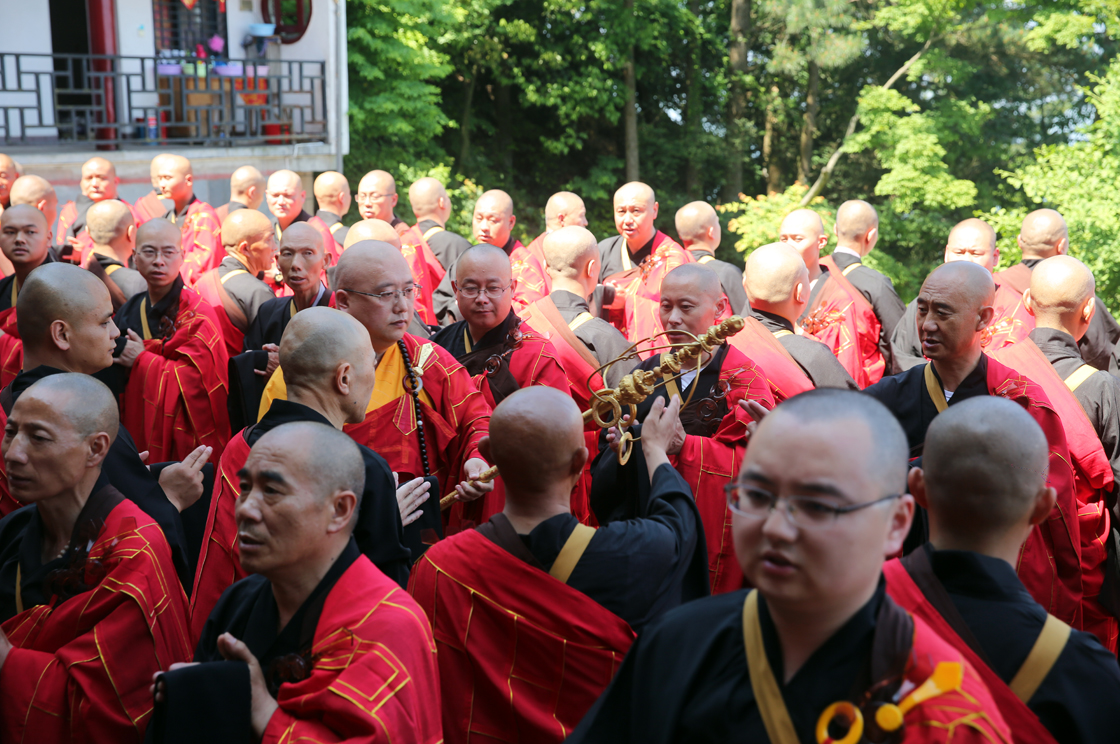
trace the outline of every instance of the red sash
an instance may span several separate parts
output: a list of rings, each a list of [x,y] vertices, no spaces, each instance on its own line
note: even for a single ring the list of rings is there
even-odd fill
[[[14,306],[0,313],[0,389],[9,385],[22,370],[22,342],[19,335],[17,321],[16,308]]]
[[[612,679],[635,636],[629,625],[587,596],[509,554],[474,530],[449,537],[430,548],[413,569],[409,591],[431,619],[436,641],[442,697],[444,735],[449,744],[482,738],[507,742],[559,743],[568,736]]]
[[[1026,309],[1022,292],[1017,292],[1008,285],[997,284],[994,302],[994,314],[992,323],[984,330],[982,337],[982,346],[984,351],[989,354],[1025,339],[1035,326],[1035,319]]]
[[[929,601],[899,560],[893,559],[884,564],[883,572],[887,582],[888,595],[902,607],[927,623],[940,638],[952,645],[969,663],[978,674],[991,694],[1005,721],[1014,721],[1014,739],[1017,744],[1055,744],[1055,740],[1031,709],[1014,694],[1005,682],[999,678],[960,636]]]
[[[423,322],[430,325],[435,325],[436,321],[433,302],[433,292],[438,286],[444,273],[429,246],[414,228],[408,227],[406,223],[401,222],[396,228],[401,240],[401,251],[409,265],[413,278],[419,289],[415,299],[415,311]]]
[[[607,307],[609,320],[633,342],[660,331],[660,322],[655,312],[649,312],[648,305],[633,302],[632,298],[640,298],[652,302],[655,310],[660,298],[660,287],[664,276],[678,266],[694,262],[692,255],[663,232],[657,231],[654,238],[651,255],[639,265],[606,278],[602,282],[613,286],[616,292],[615,301]],[[623,240],[619,247],[625,254],[627,247]],[[646,323],[638,329],[632,323]],[[651,317],[656,320],[656,324],[648,322]],[[658,331],[650,331],[654,326]]]
[[[510,255],[512,278],[517,282],[513,298],[513,307],[520,317],[525,307],[548,296],[551,291],[551,283],[545,268],[545,262],[529,249],[517,242],[516,246]]]
[[[582,410],[587,410],[590,404],[591,390],[602,390],[605,386],[602,376],[595,370],[601,365],[584,343],[578,339],[560,315],[549,295],[525,307],[519,315],[525,324],[552,343],[566,374],[573,397]]]
[[[193,289],[215,310],[222,336],[225,341],[229,358],[235,356],[242,352],[244,344],[244,332],[237,327],[230,318],[230,310],[241,310],[222,285],[217,268],[202,275]]]
[[[885,361],[878,346],[881,324],[868,300],[849,282],[831,256],[820,258],[820,263],[828,269],[828,280],[822,288],[808,317],[802,325],[811,334],[830,348],[861,389],[879,381],[885,372]]]
[[[729,338],[728,343],[754,361],[765,375],[775,401],[779,403],[802,392],[814,389],[813,383],[772,332],[768,331],[756,318],[747,315],[744,330]]]
[[[162,217],[167,213],[168,209],[162,201],[158,193],[153,190],[137,200],[133,205],[132,209],[137,225],[158,217]]]

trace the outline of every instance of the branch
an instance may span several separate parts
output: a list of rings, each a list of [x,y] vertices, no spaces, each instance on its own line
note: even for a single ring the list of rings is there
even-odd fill
[[[844,136],[836,146],[832,154],[813,185],[801,200],[799,207],[805,207],[823,190],[842,155],[844,142],[854,133],[859,121],[859,112],[857,104],[857,110],[850,120]],[[882,90],[888,90],[929,50],[935,38],[935,34],[931,34],[921,49],[904,63],[882,86]]]

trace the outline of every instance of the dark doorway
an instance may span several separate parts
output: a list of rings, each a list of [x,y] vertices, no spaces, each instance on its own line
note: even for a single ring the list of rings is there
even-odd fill
[[[56,104],[55,117],[60,130],[69,130],[74,138],[85,137],[89,125],[88,110],[94,101],[88,83],[88,60],[65,55],[88,55],[90,50],[86,0],[49,0],[52,44],[54,59]]]

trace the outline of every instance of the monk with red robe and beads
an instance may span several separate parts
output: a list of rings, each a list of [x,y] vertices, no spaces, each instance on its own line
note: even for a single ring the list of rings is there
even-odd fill
[[[768,410],[775,404],[763,372],[738,349],[726,343],[699,354],[699,367],[680,368],[679,375],[672,375],[637,407],[637,422],[642,422],[656,400],[680,398],[682,405],[673,440],[667,449],[671,461],[691,488],[703,521],[713,593],[732,591],[742,587],[743,577],[733,555],[730,536],[731,522],[721,488],[738,470],[745,450],[747,426],[753,418],[738,402],[751,402]],[[726,307],[718,275],[699,265],[686,265],[670,271],[660,286],[659,322],[667,330],[667,343],[685,344],[706,333]],[[592,468],[590,504],[600,523],[628,518],[650,484],[638,441],[628,462],[622,464],[615,450],[619,445],[618,432],[612,428],[605,439],[613,446],[603,450]],[[637,369],[654,370],[667,361],[670,349],[641,363]],[[640,438],[640,425],[633,434]]]
[[[162,197],[173,202],[173,207],[162,216],[181,228],[184,262],[181,272],[185,282],[192,287],[202,274],[215,268],[220,264],[225,254],[221,236],[221,226],[213,207],[197,198],[193,190],[193,171],[189,160],[179,155],[169,154],[163,156],[159,161],[157,177]]]
[[[27,506],[0,521],[0,718],[0,742],[142,742],[153,710],[147,692],[152,673],[171,663],[187,661],[191,655],[184,597],[164,534],[154,520],[112,486],[102,468],[120,426],[114,396],[104,384],[85,374],[63,373],[39,380],[20,395],[7,420],[2,448],[12,495]]]
[[[157,744],[323,741],[436,744],[442,741],[435,641],[424,613],[400,586],[380,572],[360,551],[352,535],[360,511],[366,467],[354,440],[327,424],[304,421],[280,425],[258,439],[238,473],[240,495],[235,506],[240,563],[250,575],[227,589],[208,618],[191,664],[174,664],[151,681],[155,702],[153,741]]]
[[[743,573],[755,588],[690,602],[644,630],[632,646],[615,679],[570,738],[570,744],[597,742],[658,744],[683,741],[816,742],[898,741],[907,744],[1008,744],[1012,732],[973,666],[923,621],[906,612],[885,593],[883,561],[900,550],[912,520],[914,501],[905,491],[907,444],[900,426],[882,405],[853,391],[824,389],[807,392],[782,403],[758,425],[735,480],[727,484],[726,504],[732,515],[735,552]]]

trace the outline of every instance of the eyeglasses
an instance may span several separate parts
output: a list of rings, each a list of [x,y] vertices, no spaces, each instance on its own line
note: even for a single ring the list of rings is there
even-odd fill
[[[354,195],[355,200],[359,203],[369,203],[389,197],[392,194],[381,194],[374,192],[367,193],[365,192],[359,192]]]
[[[415,284],[404,287],[398,290],[391,290],[379,293],[373,293],[344,288],[340,288],[340,291],[357,294],[373,298],[384,304],[390,303],[397,298],[402,298],[408,301],[411,301],[417,288]]]
[[[161,256],[166,260],[172,260],[179,256],[181,252],[179,249],[163,249],[158,251],[150,248],[144,248],[138,252],[145,260],[153,261]]]
[[[500,297],[509,289],[511,285],[507,285],[503,287],[488,287],[484,289],[479,287],[459,287],[456,289],[457,293],[468,299],[476,299],[481,292],[491,299],[496,299]]]
[[[847,514],[878,504],[898,499],[902,494],[891,494],[872,501],[845,506],[835,506],[824,501],[817,497],[803,496],[778,497],[767,491],[737,483],[725,484],[728,507],[735,513],[753,519],[765,519],[784,501],[783,512],[790,522],[798,527],[815,528],[828,526],[834,523],[840,515]]]

